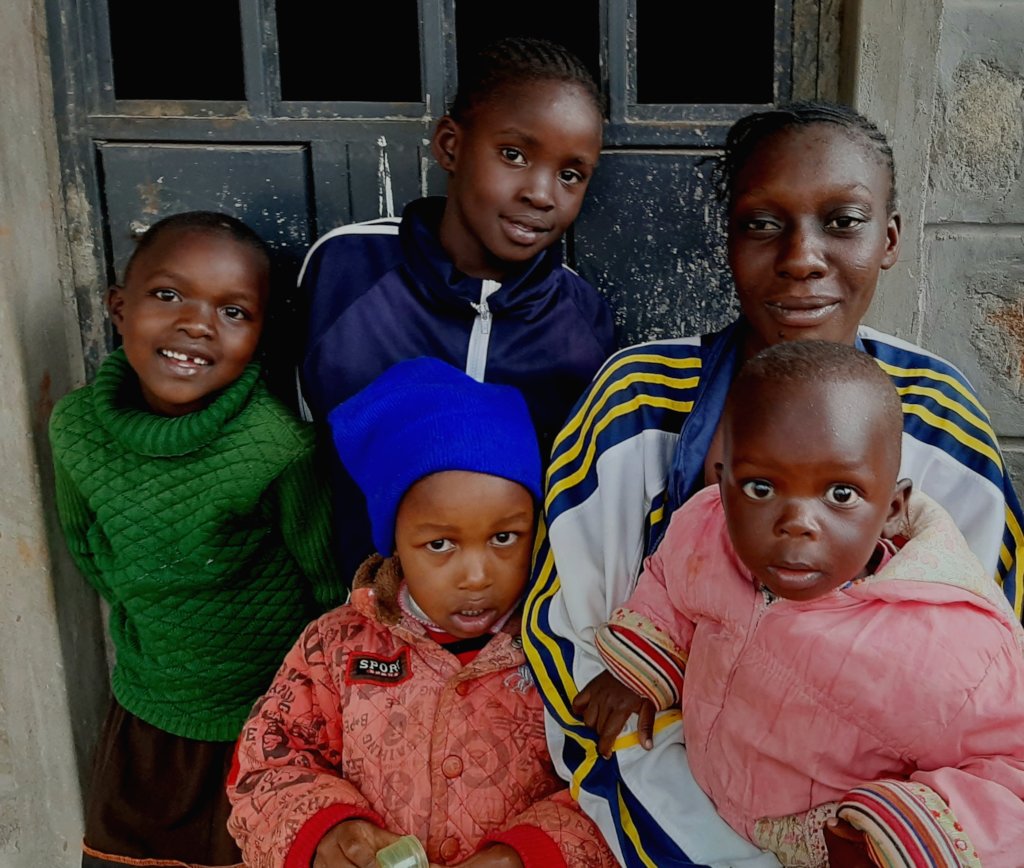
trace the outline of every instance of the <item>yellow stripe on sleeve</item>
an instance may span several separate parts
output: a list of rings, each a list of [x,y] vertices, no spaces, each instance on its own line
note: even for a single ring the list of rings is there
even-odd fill
[[[621,794],[621,788],[617,788],[618,798],[619,816],[623,831],[632,843],[637,854],[645,866],[649,868],[657,868],[657,866],[646,853],[642,846],[639,835],[631,816]]]
[[[573,798],[578,800],[583,781],[587,778],[598,759],[596,740],[583,737],[568,727],[574,724],[582,726],[582,722],[563,700],[563,696],[568,697],[571,703],[578,690],[561,654],[557,642],[539,629],[539,612],[544,603],[550,600],[560,588],[560,580],[554,568],[553,556],[549,548],[533,589],[528,596],[526,607],[530,629],[523,630],[522,637],[524,651],[539,683],[538,687],[551,704],[565,736],[576,742],[583,751],[584,757],[580,764],[573,770],[569,788]],[[543,646],[549,656],[561,689],[552,678],[550,669],[541,657],[539,648],[533,642],[535,636]],[[537,533],[544,534],[543,523]]]
[[[572,777],[569,783],[570,794],[578,801],[582,784],[598,759],[596,741],[582,736],[569,728],[573,723],[581,726],[582,722],[562,700],[563,695],[573,699],[578,691],[555,642],[539,630],[537,616],[540,606],[558,591],[560,583],[553,569],[553,559],[549,552],[538,581],[529,596],[527,604],[531,628],[522,632],[523,648],[542,693],[553,706],[564,736],[576,742],[584,752],[584,759],[572,772]],[[548,652],[562,687],[562,691],[554,684],[537,648],[533,642],[533,636],[537,636]],[[548,588],[543,587],[549,580],[551,584]]]
[[[657,714],[654,724],[653,731],[655,735],[670,726],[682,720],[681,709],[673,708]],[[634,747],[640,747],[639,736],[636,730],[619,736],[614,743],[613,751],[617,751]]]
[[[897,367],[875,358],[882,369],[892,376],[899,377],[922,378],[944,383],[952,387],[979,411],[987,420],[988,414],[978,400],[962,382],[950,375],[926,368],[916,368],[910,369]]]
[[[1016,615],[1020,620],[1024,611],[1024,557],[1021,557],[1021,551],[1024,546],[1024,534],[1018,521],[1011,508],[1006,506],[1006,525],[1015,544],[1016,552],[1010,553],[1015,565],[1013,578],[1014,588],[1014,599],[1013,604]]]
[[[682,413],[690,412],[694,401],[675,401],[667,398],[644,395],[639,395],[630,401],[614,408],[597,424],[588,440],[588,446],[585,453],[582,466],[550,488],[545,503],[545,508],[549,509],[559,495],[574,486],[588,474],[595,457],[597,446],[596,441],[599,434],[617,419],[630,413],[643,406],[658,407]]]
[[[991,438],[992,442],[996,442],[996,436],[988,421],[972,413],[962,405],[938,390],[919,386],[897,387],[897,392],[901,395],[916,395],[931,398],[945,408],[950,410],[972,425],[978,428]]]
[[[582,428],[584,432],[589,432],[597,416],[615,394],[624,390],[637,382],[666,386],[682,391],[694,388],[700,379],[696,376],[681,379],[658,374],[638,372],[629,375],[616,382],[587,413]],[[548,479],[553,479],[554,473],[576,458],[582,449],[587,436],[580,436],[572,447],[556,457],[548,469]],[[591,442],[597,434],[604,427],[602,426],[588,436]]]
[[[585,755],[581,762],[573,771],[569,786],[570,794],[578,801],[583,782],[589,775],[598,758],[597,742],[589,739],[585,740],[576,734],[568,731],[565,733],[570,736],[584,749]]]
[[[649,363],[677,369],[699,369],[703,363],[699,357],[676,359],[657,354],[638,353],[625,355],[609,366],[590,387],[587,400],[579,410],[565,425],[554,441],[555,449],[581,427],[582,421],[590,412],[592,404],[613,374],[626,365],[636,363]],[[653,377],[657,375],[639,373],[630,377],[652,382],[657,382]],[[619,388],[617,383],[614,392]]]
[[[549,552],[534,588],[529,595],[526,606],[529,618],[528,629],[522,631],[523,649],[540,683],[541,691],[553,706],[556,716],[565,721],[581,722],[562,699],[563,694],[572,701],[578,690],[561,654],[557,642],[539,629],[539,609],[554,596],[560,588],[560,581],[553,568],[553,555]],[[541,649],[534,644],[535,636],[551,659],[557,682],[552,678],[552,673],[541,657]]]
[[[973,436],[966,433],[960,427],[949,421],[938,416],[926,408],[915,404],[903,404],[903,413],[917,416],[933,427],[945,431],[961,443],[978,453],[987,457],[1003,472],[1002,459],[997,450],[990,445]]]

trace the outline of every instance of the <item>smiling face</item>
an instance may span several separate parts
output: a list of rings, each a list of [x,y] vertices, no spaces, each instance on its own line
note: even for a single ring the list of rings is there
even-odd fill
[[[459,270],[474,277],[501,280],[516,264],[525,262],[558,241],[577,216],[600,153],[602,134],[601,118],[591,98],[579,85],[560,81],[542,81],[504,88],[472,109],[461,123],[446,115],[437,125],[432,142],[435,158],[449,174],[447,202],[440,230],[441,244]]]
[[[862,135],[830,123],[783,129],[763,141],[735,176],[730,198],[728,253],[742,311],[752,327],[746,350],[748,357],[765,347],[784,340],[817,339],[853,344],[858,326],[873,297],[879,273],[895,264],[899,248],[899,214],[889,211],[891,176],[878,153]]]
[[[169,228],[133,260],[123,287],[112,287],[107,301],[112,319],[121,336],[128,361],[139,378],[143,398],[153,412],[168,416],[180,416],[205,407],[220,391],[235,381],[253,357],[259,342],[269,287],[268,262],[254,249],[221,232]]]
[[[449,471],[429,475],[411,487],[400,503],[395,523],[395,548],[412,598],[436,625],[455,637],[468,638],[483,634],[518,602],[525,588],[531,562],[534,512],[533,498],[523,486],[500,477],[465,471]]]
[[[909,481],[897,482],[900,458],[898,422],[879,408],[877,387],[860,382],[822,382],[747,383],[732,397],[725,421],[725,453],[719,482],[729,534],[737,554],[758,581],[776,595],[800,601],[821,596],[864,574],[879,538],[897,535],[905,519]]]

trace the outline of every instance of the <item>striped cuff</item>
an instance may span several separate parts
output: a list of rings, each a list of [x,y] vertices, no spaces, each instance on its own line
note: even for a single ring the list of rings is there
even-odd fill
[[[981,868],[980,859],[967,834],[962,829],[951,809],[933,789],[919,783],[890,780],[882,780],[863,785],[850,791],[840,803],[838,816],[865,833],[872,858],[879,866],[905,866],[918,868]]]
[[[595,645],[609,671],[626,686],[638,694],[651,700],[659,711],[680,704],[686,657],[662,630],[638,614],[625,609],[617,609],[611,621],[598,629],[595,638]]]

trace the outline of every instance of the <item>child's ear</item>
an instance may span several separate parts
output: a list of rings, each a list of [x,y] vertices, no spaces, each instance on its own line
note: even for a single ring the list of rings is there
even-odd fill
[[[108,309],[112,322],[120,334],[122,325],[123,321],[124,291],[123,287],[116,285],[109,286],[106,300]]]
[[[446,173],[450,173],[454,171],[459,142],[462,134],[462,130],[459,124],[449,115],[445,115],[438,122],[433,134],[431,142],[432,152],[436,161]]]
[[[890,539],[894,537],[907,534],[909,527],[908,501],[912,490],[912,483],[910,479],[903,479],[898,481],[894,489],[893,496],[890,506],[889,513],[882,531],[883,538]]]
[[[722,481],[723,473],[723,462],[715,462],[714,467],[716,482],[720,485]]]

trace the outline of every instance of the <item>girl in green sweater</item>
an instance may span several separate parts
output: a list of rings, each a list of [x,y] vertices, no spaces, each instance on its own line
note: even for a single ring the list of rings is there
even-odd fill
[[[342,602],[345,591],[330,557],[329,499],[313,464],[313,433],[267,391],[253,358],[259,344],[269,293],[269,257],[263,242],[247,227],[230,216],[191,211],[159,221],[142,238],[127,267],[123,285],[110,289],[107,306],[124,344],[103,362],[93,383],[66,396],[55,408],[50,425],[57,484],[57,503],[68,547],[79,568],[110,606],[110,631],[116,651],[110,711],[98,744],[86,814],[83,866],[112,866],[147,859],[146,865],[239,865],[242,858],[224,827],[229,809],[224,792],[234,742],[249,711],[308,620]]]

